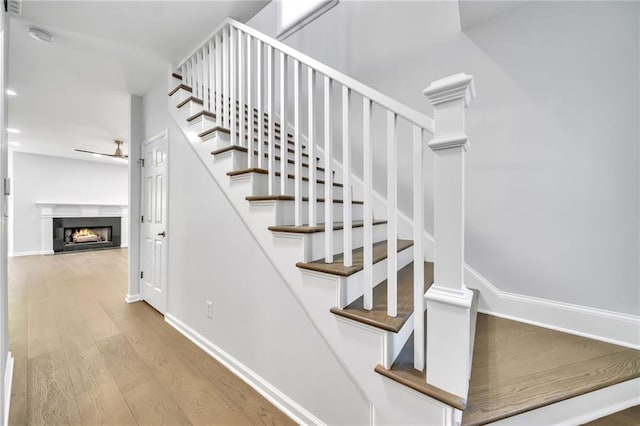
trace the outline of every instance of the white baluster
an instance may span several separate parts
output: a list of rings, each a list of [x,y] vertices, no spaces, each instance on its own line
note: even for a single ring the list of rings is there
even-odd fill
[[[214,69],[215,59],[214,61],[215,55],[213,39],[208,42],[209,50],[208,62],[209,78],[209,111],[214,113],[215,105],[215,67]]]
[[[207,67],[208,61],[208,55],[206,45],[202,50],[202,75],[203,99],[202,97],[203,103],[203,110],[209,110],[209,75]]]
[[[244,61],[245,60],[244,49],[245,45],[242,31],[238,30],[237,32],[238,66],[238,101],[239,141],[239,145],[250,147],[245,141],[246,131],[245,127],[247,122],[244,111],[246,107],[244,87],[246,83]],[[252,154],[248,151],[248,156]]]
[[[294,226],[302,226],[302,182],[301,145],[300,98],[300,81],[301,65],[299,61],[294,60],[293,64],[294,68],[294,145],[295,143],[294,152]]]
[[[275,108],[274,107],[274,57],[273,59],[274,52],[272,46],[266,46],[267,52],[267,103],[268,127],[267,131],[268,149],[268,191],[269,195],[275,195],[276,182],[275,181],[275,150],[274,119]],[[281,150],[281,161],[286,161],[286,151]]]
[[[344,239],[343,243],[344,247],[344,266],[349,267],[353,265],[352,254],[352,207],[351,174],[351,149],[349,137],[349,119],[350,97],[350,89],[344,85],[342,88],[342,112],[343,116],[342,120],[343,128],[342,136],[343,152],[343,220],[344,224],[343,235]]]
[[[248,156],[247,154],[248,162],[248,168],[251,168],[255,167],[255,161],[253,151],[254,130],[253,119],[253,105],[252,101],[253,97],[252,90],[253,87],[252,82],[252,37],[247,33],[246,48],[247,62],[246,66],[247,70],[247,119],[248,129],[247,138]]]
[[[215,40],[215,99],[214,97],[215,104],[216,126],[221,128],[223,125],[222,117],[223,111],[222,84],[222,47],[221,43],[222,39],[221,35],[218,35]]]
[[[199,51],[194,55],[195,61],[195,73],[196,79],[195,83],[196,91],[196,97],[202,100],[202,88],[201,65],[201,51]]]
[[[396,135],[397,131],[397,115],[389,110],[387,113],[387,157],[388,161],[387,180],[387,213],[388,217],[387,232],[387,246],[388,250],[387,257],[387,315],[393,317],[397,316],[397,139]]]
[[[257,163],[259,168],[265,168],[264,163],[264,133],[263,110],[263,46],[260,40],[256,39],[256,90],[257,124],[256,128],[257,133],[258,153],[258,159]],[[248,111],[247,113],[250,121],[253,121],[253,111]]]
[[[325,207],[325,263],[333,263],[333,194],[332,163],[333,149],[332,145],[331,112],[331,92],[332,82],[330,78],[326,76],[324,78],[324,157]]]
[[[223,126],[228,129],[230,129],[230,123],[232,118],[229,106],[230,87],[229,80],[229,53],[230,37],[229,28],[225,27],[223,31],[223,79],[223,103],[222,101],[223,109],[222,113],[223,119]]]
[[[286,54],[281,52],[280,59],[280,140],[280,147],[281,157],[284,158],[284,153],[288,152],[288,136],[287,116],[288,94],[287,88],[288,84],[288,64]],[[286,195],[287,169],[287,161],[280,160],[280,195]]]
[[[230,101],[230,127],[231,135],[230,140],[232,145],[238,145],[238,131],[237,127],[236,110],[240,116],[241,115],[241,111],[236,102],[237,100],[237,59],[236,36],[236,32],[235,28],[231,27],[229,28],[230,34],[230,42],[229,49],[230,53],[229,57],[230,61]]]
[[[316,182],[317,180],[315,146],[315,132],[314,117],[315,111],[314,107],[315,75],[315,71],[309,67],[308,70],[308,91],[307,95],[308,101],[308,164],[309,168],[308,179],[309,188],[308,192],[309,204],[309,209],[308,216],[309,226],[313,227],[317,225],[317,197]]]
[[[424,280],[424,185],[422,128],[413,124],[413,224],[414,222],[413,237],[414,242],[413,249],[414,260],[413,265],[414,282],[413,284],[414,316],[414,368],[422,372],[425,366],[424,321]]]
[[[198,89],[197,85],[198,83],[196,73],[197,68],[196,65],[195,60],[195,55],[191,58],[190,69],[191,84],[192,90],[192,95],[197,98],[198,96]]]
[[[364,301],[363,305],[364,309],[371,310],[373,306],[373,218],[372,158],[371,137],[371,123],[372,105],[371,100],[365,97],[363,100],[363,189],[364,203],[363,207],[364,211],[363,236],[363,279]]]

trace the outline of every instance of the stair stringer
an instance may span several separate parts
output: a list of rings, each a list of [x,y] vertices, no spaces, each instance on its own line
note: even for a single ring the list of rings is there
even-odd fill
[[[382,352],[389,350],[390,332],[357,325],[353,321],[338,319],[328,311],[336,305],[336,295],[340,293],[338,286],[327,286],[318,292],[312,290],[295,264],[304,259],[306,241],[304,236],[295,244],[284,244],[282,238],[276,238],[267,228],[277,222],[277,201],[246,202],[246,189],[241,185],[233,185],[226,173],[231,170],[231,164],[225,165],[225,159],[215,161],[211,153],[216,147],[215,138],[202,142],[195,132],[187,126],[185,113],[177,110],[173,100],[169,99],[169,113],[214,180],[253,235],[267,257],[282,277],[331,349],[372,407],[371,424],[453,424],[453,410],[450,406],[401,386],[374,372],[375,364],[386,362]],[[404,326],[410,326],[410,320]]]

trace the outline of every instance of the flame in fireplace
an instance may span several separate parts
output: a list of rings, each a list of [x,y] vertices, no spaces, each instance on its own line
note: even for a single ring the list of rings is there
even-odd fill
[[[72,234],[72,237],[79,237],[92,236],[96,235],[91,229],[85,228],[81,228]]]

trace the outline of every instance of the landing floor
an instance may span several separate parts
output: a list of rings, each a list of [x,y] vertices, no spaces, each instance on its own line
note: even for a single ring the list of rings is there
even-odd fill
[[[609,386],[640,377],[640,351],[540,327],[483,314],[478,314],[473,362],[467,407],[463,415],[463,425],[480,425],[545,406]]]
[[[241,425],[294,424],[291,420],[242,381],[164,322],[163,317],[143,302],[128,304],[124,302],[127,286],[127,250],[110,250],[49,256],[30,256],[10,259],[9,302],[10,349],[15,359],[10,418],[10,425],[83,425],[106,424],[121,425],[154,424],[186,425],[195,424],[218,425]]]

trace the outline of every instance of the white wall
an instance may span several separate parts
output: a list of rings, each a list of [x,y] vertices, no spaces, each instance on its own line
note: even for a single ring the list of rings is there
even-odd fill
[[[632,314],[640,313],[639,274],[639,203],[640,183],[638,177],[638,2],[529,2],[461,32],[456,2],[393,2],[343,2],[285,41],[289,45],[421,111],[430,113],[430,107],[420,91],[434,80],[460,71],[475,75],[478,96],[468,113],[468,133],[472,141],[467,165],[467,221],[466,258],[468,263],[503,291]],[[400,180],[400,207],[406,214],[411,212],[410,194],[402,191],[409,188],[411,149],[399,150]],[[247,24],[273,36],[276,26],[275,3],[268,6]],[[375,169],[384,170],[384,150],[376,150]],[[384,181],[375,182],[378,191],[385,193]],[[356,159],[362,148],[355,147]],[[427,206],[432,202],[429,188]]]
[[[169,128],[169,204],[167,233],[169,246],[168,283],[168,313],[180,320],[251,369],[276,388],[328,424],[365,424],[369,422],[369,406],[289,289],[245,226],[167,113],[167,88],[164,80],[144,97],[145,139]],[[214,319],[206,317],[206,300],[213,301]]]
[[[35,204],[41,202],[107,204],[128,205],[128,173],[126,165],[113,165],[90,161],[85,161],[17,152],[13,152],[12,194],[13,198],[13,254],[39,252],[41,248],[41,229],[40,210]]]

